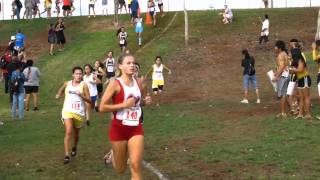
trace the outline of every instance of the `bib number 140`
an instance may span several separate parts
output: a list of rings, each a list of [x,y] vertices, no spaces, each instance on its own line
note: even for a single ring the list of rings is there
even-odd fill
[[[141,114],[141,109],[140,107],[138,108],[133,108],[125,110],[125,112],[124,116],[125,116],[122,122],[124,122],[121,124],[125,125],[130,126],[137,126],[139,125],[139,121]]]

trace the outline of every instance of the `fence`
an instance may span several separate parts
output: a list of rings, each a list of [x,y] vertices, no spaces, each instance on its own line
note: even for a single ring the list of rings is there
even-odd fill
[[[264,7],[262,0],[163,0],[164,6],[165,11],[179,11],[183,10],[184,1],[185,1],[187,10],[199,10],[218,9],[222,9],[225,3],[229,4],[232,9],[239,9],[262,8]],[[273,8],[296,7],[313,7],[320,6],[320,0],[269,0],[269,5],[273,4]],[[74,6],[76,9],[73,15],[76,16],[81,16],[88,15],[88,4],[89,0],[74,0]],[[11,4],[12,0],[0,0],[2,7],[0,14],[0,19],[4,20],[9,19],[12,13],[12,9]],[[97,16],[102,14],[102,0],[97,0],[95,7]],[[113,14],[114,10],[114,0],[108,0],[108,5],[107,9],[109,14]],[[138,0],[140,4],[141,11],[144,12],[147,10],[147,0]],[[41,12],[44,11],[44,4],[43,0],[42,1],[39,8]],[[55,8],[54,2],[52,6],[52,12]],[[23,15],[24,11],[24,7],[23,6],[21,14]],[[21,0],[22,4],[24,5],[24,0]],[[45,14],[42,16],[46,17]],[[273,1],[273,3],[270,2]]]

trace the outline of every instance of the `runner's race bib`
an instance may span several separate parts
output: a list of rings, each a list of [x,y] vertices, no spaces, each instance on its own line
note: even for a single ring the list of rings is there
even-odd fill
[[[114,67],[110,65],[107,67],[107,71],[110,72],[114,72]]]
[[[73,102],[71,105],[72,110],[80,110],[81,104],[81,102],[79,101],[77,102]]]
[[[125,44],[125,40],[123,39],[121,39],[120,42],[121,45],[124,45]]]
[[[122,124],[128,126],[138,126],[139,124],[139,120],[141,116],[142,112],[140,107],[131,107],[133,108],[125,109],[124,112],[124,119],[122,120]]]

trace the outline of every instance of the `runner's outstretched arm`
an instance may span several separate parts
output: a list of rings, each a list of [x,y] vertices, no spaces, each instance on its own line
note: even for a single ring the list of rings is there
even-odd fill
[[[63,92],[65,89],[67,85],[67,82],[64,82],[64,83],[59,89],[56,95],[56,99],[58,99],[62,96]]]
[[[172,72],[169,68],[164,65],[163,64],[164,69],[166,69],[170,75]]]

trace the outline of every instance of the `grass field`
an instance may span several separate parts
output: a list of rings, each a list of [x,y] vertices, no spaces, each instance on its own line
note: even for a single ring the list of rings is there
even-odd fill
[[[221,87],[228,87],[222,74],[219,82],[215,79],[208,80],[203,75],[204,83],[199,78],[199,84],[208,90],[216,91],[218,95],[205,98],[186,98],[176,101],[172,93],[181,94],[179,87],[183,89],[192,83],[181,79],[192,79],[191,69],[185,67],[199,68],[200,73],[209,68],[213,75],[221,72],[220,63],[210,66],[201,62],[201,54],[193,55],[197,48],[207,45],[208,50],[199,52],[215,61],[221,55],[227,65],[233,66],[240,57],[229,58],[228,54],[237,55],[233,48],[226,48],[222,54],[205,54],[212,45],[228,47],[233,45],[237,48],[243,47],[245,43],[252,44],[261,29],[256,17],[269,13],[273,29],[272,38],[290,39],[289,35],[297,31],[297,38],[309,41],[315,32],[317,9],[299,9],[251,10],[235,10],[236,20],[229,26],[221,26],[217,12],[208,11],[198,12],[189,12],[191,32],[190,46],[185,49],[183,36],[184,18],[182,12],[178,12],[177,18],[167,32],[141,52],[137,52],[136,38],[132,27],[127,22],[129,37],[129,46],[142,66],[142,73],[146,72],[153,62],[156,55],[163,55],[164,63],[174,67],[173,76],[169,77],[166,87],[168,94],[161,107],[151,106],[145,108],[145,160],[155,166],[170,179],[315,179],[320,178],[320,159],[318,155],[320,148],[320,122],[315,120],[312,126],[301,120],[279,120],[274,118],[277,106],[270,88],[263,88],[263,104],[259,106],[251,104],[245,107],[237,102],[241,95],[241,81],[237,84],[239,93],[230,88],[219,94]],[[112,18],[99,17],[93,20],[86,17],[74,17],[66,20],[66,34],[68,41],[65,51],[49,57],[47,51],[37,54],[36,64],[42,72],[40,96],[40,112],[27,111],[25,121],[11,120],[8,104],[8,97],[3,92],[3,86],[0,87],[0,116],[6,124],[0,127],[0,179],[130,179],[129,171],[123,176],[116,175],[111,167],[105,167],[102,158],[110,147],[108,142],[109,114],[93,113],[92,126],[82,129],[79,147],[79,156],[67,166],[62,164],[64,128],[60,121],[62,101],[54,98],[55,94],[62,82],[71,78],[71,68],[76,65],[81,65],[104,59],[107,50],[112,49],[118,56],[119,50],[115,33],[115,29],[111,26]],[[8,21],[2,23],[0,31],[0,43],[3,45],[17,27],[21,27],[28,37],[27,41],[43,38],[42,46],[47,47],[46,38],[38,36],[46,33],[48,25],[47,20],[35,20],[28,24]],[[158,28],[145,27],[144,41],[149,42],[152,38],[161,33],[175,13],[169,13],[161,19]],[[271,50],[257,58],[262,84],[267,85],[267,80],[262,77],[263,71],[273,66],[273,62],[261,59],[274,57]],[[319,114],[319,102],[313,99],[313,114]],[[144,170],[144,179],[158,179],[151,172]],[[316,65],[310,61],[310,67],[314,85]],[[298,18],[302,19],[298,23],[286,24]],[[129,21],[127,16],[121,16],[121,22]],[[303,26],[308,27],[309,31],[304,31]],[[240,81],[242,76],[234,75]],[[316,93],[315,85],[311,92]],[[264,48],[270,49],[271,43]],[[230,39],[238,36],[238,40]],[[240,67],[234,67],[240,72]],[[263,51],[259,49],[255,53]]]

